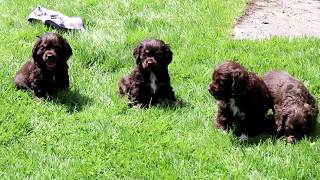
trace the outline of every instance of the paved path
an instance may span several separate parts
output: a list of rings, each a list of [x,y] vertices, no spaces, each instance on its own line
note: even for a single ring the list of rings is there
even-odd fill
[[[240,39],[262,39],[267,38],[271,36],[279,36],[294,37],[301,36],[316,37],[320,37],[320,0],[253,0],[249,5],[246,11],[246,14],[240,18],[234,30],[234,37]]]

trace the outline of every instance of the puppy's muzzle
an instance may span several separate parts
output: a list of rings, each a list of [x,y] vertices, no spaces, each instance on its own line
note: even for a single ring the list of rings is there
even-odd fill
[[[156,66],[157,65],[157,61],[153,58],[147,58],[143,63],[143,68],[146,68],[144,69],[148,68],[152,68]]]
[[[215,93],[216,85],[212,84],[209,84],[208,89],[208,91],[213,97]]]
[[[49,69],[55,69],[57,62],[57,57],[55,52],[51,51],[48,51],[44,53],[44,55],[43,59],[45,60],[46,66]]]
[[[219,100],[223,99],[222,95],[218,92],[217,86],[214,84],[210,84],[208,87],[208,91],[215,99]]]

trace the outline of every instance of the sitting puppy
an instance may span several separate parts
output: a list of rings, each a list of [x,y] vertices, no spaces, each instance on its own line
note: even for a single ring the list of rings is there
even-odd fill
[[[224,130],[234,127],[234,131],[237,136],[245,137],[250,136],[254,136],[262,132],[268,131],[272,129],[273,125],[268,122],[265,122],[265,116],[268,110],[272,108],[272,100],[267,88],[262,79],[252,72],[248,72],[245,68],[236,62],[231,61],[219,64],[213,73],[213,79],[208,88],[209,93],[216,99],[219,100],[217,118],[217,127]]]
[[[314,131],[317,121],[318,109],[316,99],[309,92],[302,82],[297,80],[291,76],[286,72],[282,71],[272,71],[264,75],[263,79],[269,90],[273,99],[274,103],[274,110],[275,120],[277,131],[279,135],[286,135],[288,143],[294,143],[305,135],[309,134]]]
[[[172,88],[170,84],[170,79],[168,71],[168,66],[172,60],[172,52],[167,44],[160,40],[156,39],[149,39],[142,42],[134,49],[133,54],[136,62],[136,66],[130,75],[125,76],[119,83],[119,91],[121,96],[127,95],[130,102],[128,106],[135,106],[139,105],[144,106],[153,105],[159,102],[159,100],[164,100],[175,101],[175,96]]]
[[[48,94],[49,96],[58,89],[66,89],[69,87],[69,83],[68,68],[67,61],[72,54],[72,50],[70,46],[66,40],[57,33],[47,33],[41,37],[38,37],[33,48],[32,53],[32,58],[28,61],[22,67],[17,73],[15,77],[15,84],[18,89],[28,89],[33,90],[37,98],[45,98]]]

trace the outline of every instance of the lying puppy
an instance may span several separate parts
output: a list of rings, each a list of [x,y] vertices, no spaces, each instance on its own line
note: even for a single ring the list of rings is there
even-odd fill
[[[140,105],[143,106],[153,105],[157,103],[161,100],[175,101],[175,96],[172,88],[170,84],[170,79],[168,71],[168,66],[172,60],[172,52],[169,46],[162,41],[157,39],[149,39],[143,41],[135,48],[133,53],[136,63],[135,67],[131,74],[124,77],[119,83],[119,91],[121,96],[127,95],[130,102],[129,105],[132,106]]]
[[[38,37],[33,48],[32,53],[32,58],[28,61],[22,67],[17,73],[15,77],[15,84],[18,89],[28,89],[33,90],[37,98],[45,98],[48,94],[49,96],[58,89],[66,89],[69,87],[69,83],[68,68],[67,61],[72,54],[72,50],[70,46],[66,40],[57,33],[47,33],[41,37]]]
[[[208,88],[209,93],[216,99],[219,100],[217,118],[217,127],[224,130],[227,130],[234,127],[235,134],[239,136],[254,136],[262,132],[271,130],[273,125],[267,123],[264,119],[268,109],[272,109],[272,100],[265,84],[256,74],[249,72],[242,66],[236,62],[230,61],[221,64],[217,66],[213,73],[213,79]]]
[[[318,109],[316,99],[312,96],[303,83],[297,80],[286,72],[282,71],[272,71],[264,75],[263,79],[269,90],[273,99],[274,103],[274,108],[275,120],[277,131],[279,135],[286,135],[288,143],[293,143],[300,139],[305,135],[307,135],[314,131],[317,121]]]

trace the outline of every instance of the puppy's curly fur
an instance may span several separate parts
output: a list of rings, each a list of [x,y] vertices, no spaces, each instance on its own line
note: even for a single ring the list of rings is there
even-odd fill
[[[293,143],[300,139],[305,135],[312,133],[315,129],[317,121],[318,111],[317,102],[315,96],[314,98],[303,84],[303,83],[291,76],[287,72],[281,71],[271,71],[264,75],[263,79],[269,90],[273,99],[274,103],[274,108],[275,120],[277,131],[279,135],[286,135],[288,143]]]
[[[262,132],[271,130],[273,126],[271,122],[266,122],[265,115],[272,106],[272,100],[267,88],[262,79],[255,74],[246,70],[243,66],[236,62],[232,61],[228,61],[217,66],[213,73],[213,79],[208,88],[209,93],[216,99],[219,101],[218,106],[218,110],[216,124],[219,129],[227,130],[233,127],[237,136],[243,135],[254,136]]]
[[[37,37],[35,44],[32,51],[32,58],[24,64],[21,68],[17,73],[15,77],[15,84],[18,89],[28,89],[33,90],[37,98],[44,98],[51,95],[58,89],[66,89],[69,87],[69,83],[68,68],[67,61],[72,54],[72,50],[69,44],[63,37],[56,33],[46,33],[41,37]]]
[[[120,80],[119,85],[119,92],[121,96],[127,95],[130,102],[129,105],[132,106],[140,105],[143,106],[153,105],[157,103],[161,100],[175,101],[175,97],[172,86],[170,84],[170,79],[168,71],[168,66],[172,60],[172,52],[169,46],[161,40],[155,39],[147,39],[140,43],[134,48],[133,55],[135,59],[136,65],[134,69],[131,74],[126,76]]]

